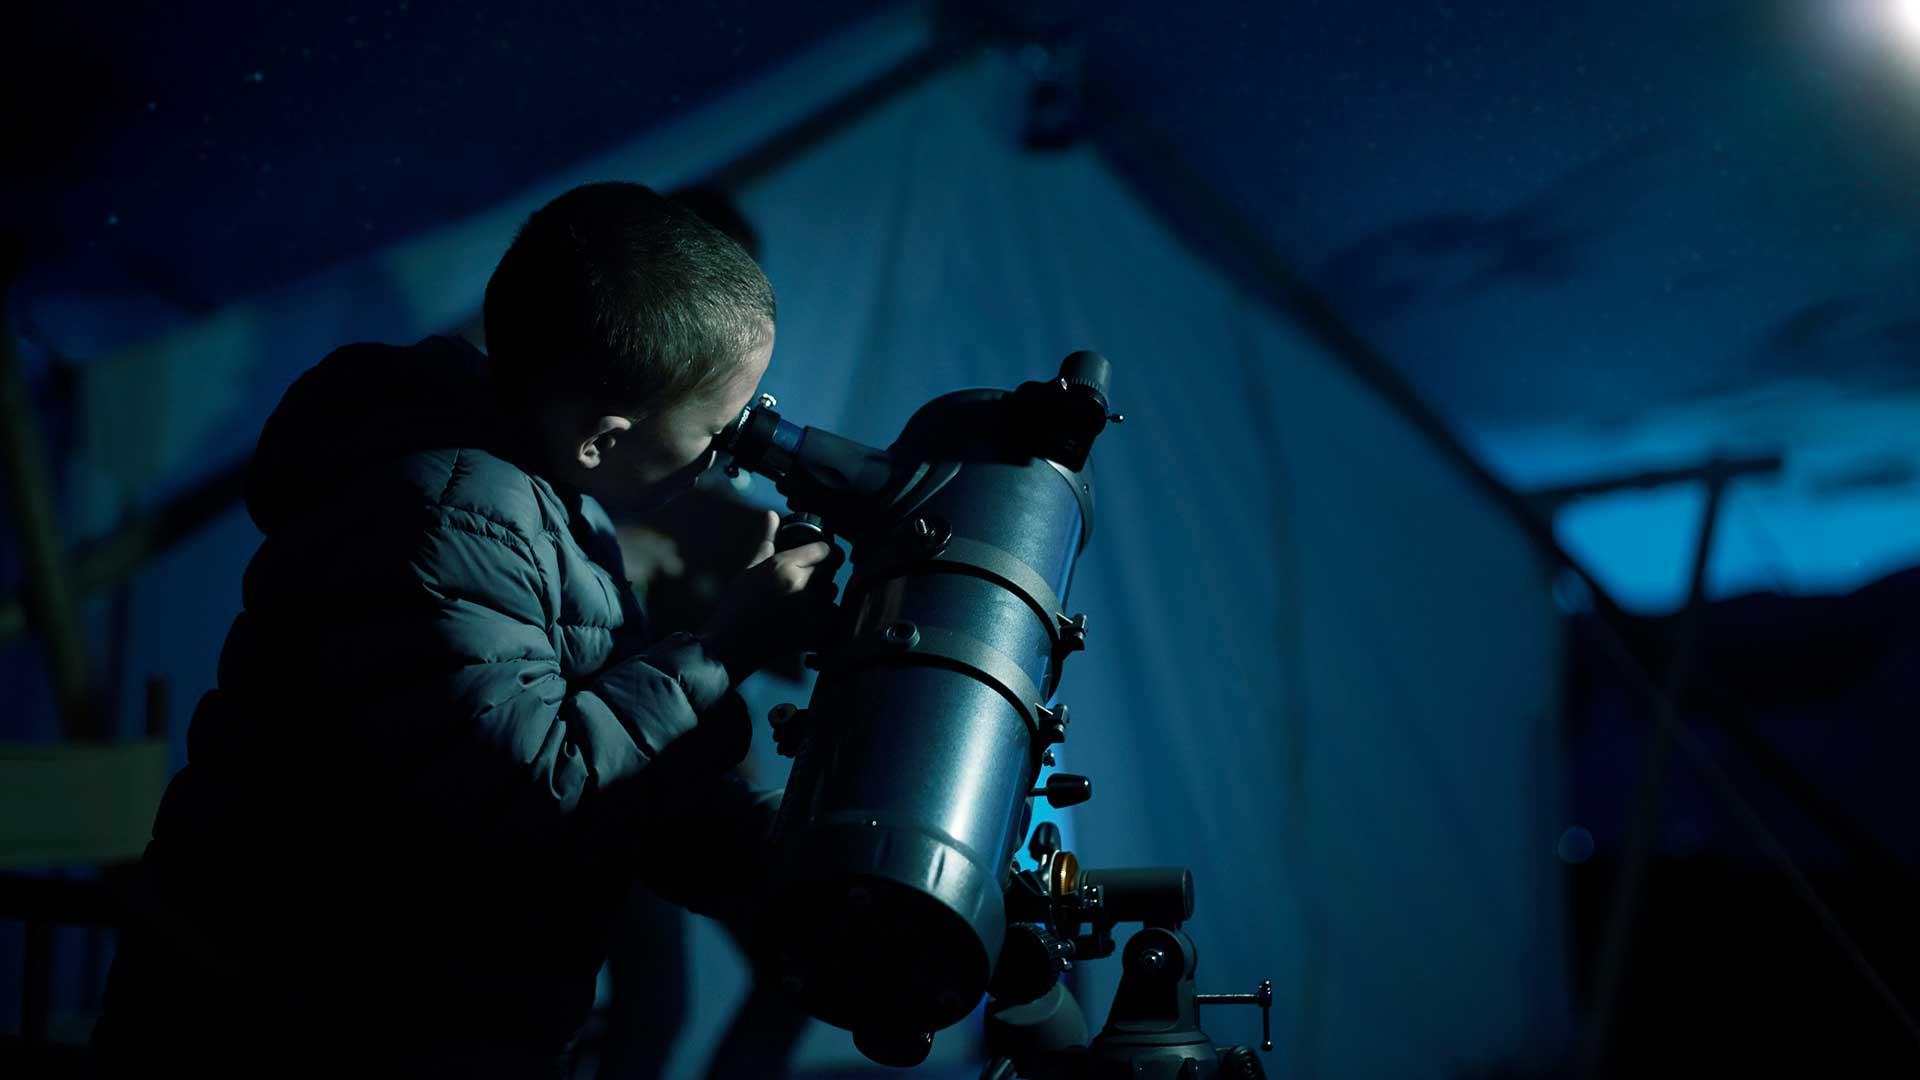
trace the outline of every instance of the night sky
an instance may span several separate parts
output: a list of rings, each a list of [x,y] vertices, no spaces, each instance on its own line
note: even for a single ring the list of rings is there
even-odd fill
[[[1113,30],[1114,62],[1141,73],[1139,100],[1166,128],[1206,127],[1194,151],[1282,252],[1317,279],[1447,414],[1466,422],[1534,422],[1576,415],[1597,422],[1775,377],[1818,371],[1850,385],[1881,387],[1920,377],[1912,358],[1920,272],[1920,35],[1901,51],[1852,48],[1819,4],[1643,2],[1344,4],[1249,6],[1237,25],[1165,20],[1157,38],[1146,13]],[[1181,91],[1163,99],[1151,88],[1178,82]]]
[[[1785,451],[1786,477],[1733,503],[1718,588],[1844,589],[1920,558],[1920,171],[1920,4],[1904,0],[1618,0],[1168,5],[1135,1],[967,7],[957,23],[1015,25],[1080,49],[1088,75],[1164,136],[1297,272],[1315,284],[1495,471],[1519,487],[1655,465],[1689,465],[1714,448]],[[686,112],[884,3],[700,4],[119,6],[30,11],[3,58],[15,167],[5,179],[8,222],[27,239],[24,327],[44,347],[81,358],[484,208],[567,163]],[[1561,535],[1631,601],[1656,608],[1674,597],[1697,496],[1680,490],[1566,514]]]
[[[878,4],[843,1],[793,5],[734,3],[672,4],[422,4],[398,0],[384,4],[112,5],[70,10],[35,4],[27,28],[7,45],[9,117],[24,129],[10,138],[39,169],[9,175],[6,195],[14,222],[32,237],[40,281],[82,289],[145,287],[162,300],[186,306],[211,305],[292,281],[343,258],[474,212],[553,169],[666,120]]]

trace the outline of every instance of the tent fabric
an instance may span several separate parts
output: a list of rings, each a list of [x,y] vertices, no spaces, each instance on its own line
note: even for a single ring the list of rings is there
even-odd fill
[[[1061,693],[1076,717],[1059,766],[1094,777],[1095,799],[1072,815],[1073,846],[1086,866],[1189,865],[1196,875],[1200,989],[1235,993],[1275,980],[1273,1071],[1292,1076],[1452,1076],[1554,1059],[1571,1023],[1557,838],[1564,824],[1559,712],[1561,620],[1550,599],[1555,556],[1532,541],[1509,512],[1337,358],[1192,251],[1091,145],[1041,155],[1020,150],[1023,78],[1010,58],[989,49],[922,82],[737,192],[780,298],[778,340],[766,384],[788,418],[884,446],[918,405],[946,390],[1048,377],[1067,352],[1091,347],[1113,360],[1115,405],[1128,416],[1096,448],[1097,523],[1067,606],[1090,616],[1089,649],[1068,663]],[[124,415],[134,385],[166,385],[183,418],[152,434],[147,488],[179,483],[215,448],[241,450],[254,399],[271,397],[339,337],[403,341],[476,308],[487,271],[523,213],[577,181],[619,176],[671,187],[716,166],[776,125],[749,105],[774,100],[789,118],[838,88],[923,46],[931,29],[888,16],[668,131],[560,174],[506,207],[180,331],[121,365],[92,399],[93,424]],[[243,521],[225,521],[155,564],[136,584],[132,665],[170,672],[183,697],[210,679],[233,593],[224,584],[257,542]],[[716,930],[695,928],[692,1004],[672,1075],[695,1076],[745,977]],[[1112,959],[1079,964],[1073,978],[1097,1030],[1119,973]],[[857,1062],[846,1034],[816,1025],[801,1047],[802,1065]],[[939,1037],[934,1068],[978,1071],[977,1030]],[[1217,1042],[1257,1042],[1251,1012],[1208,1010],[1202,1020]],[[795,691],[749,683],[757,714]]]
[[[1341,364],[1189,252],[1091,148],[1038,157],[1017,150],[1017,76],[992,55],[906,98],[740,195],[760,229],[784,314],[768,384],[788,416],[884,445],[913,406],[946,389],[1043,378],[1068,350],[1093,347],[1113,361],[1115,406],[1129,418],[1097,445],[1097,524],[1068,606],[1089,614],[1090,648],[1068,664],[1061,697],[1077,717],[1060,766],[1094,776],[1096,796],[1074,820],[1084,865],[1190,864],[1195,870],[1203,989],[1244,990],[1271,976],[1282,1001],[1276,1032],[1290,1075],[1414,1075],[1508,1064],[1549,1052],[1566,1023],[1558,871],[1558,618],[1549,597],[1550,562],[1507,514]],[[1102,1019],[1116,973],[1100,963],[1084,965],[1090,1016]],[[1222,1040],[1237,1021],[1215,1014]]]

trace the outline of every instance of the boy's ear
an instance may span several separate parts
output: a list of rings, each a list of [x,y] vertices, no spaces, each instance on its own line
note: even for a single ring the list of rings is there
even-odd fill
[[[618,442],[618,437],[632,428],[631,420],[621,416],[608,415],[598,417],[588,430],[584,432],[574,448],[576,460],[582,467],[590,469],[597,467]]]

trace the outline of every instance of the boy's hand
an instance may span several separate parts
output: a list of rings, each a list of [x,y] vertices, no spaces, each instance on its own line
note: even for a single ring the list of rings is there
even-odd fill
[[[778,655],[814,648],[823,643],[836,618],[834,578],[845,557],[839,546],[822,540],[777,553],[774,549],[774,535],[780,519],[775,512],[766,512],[764,536],[747,568],[729,584],[701,636],[709,653],[724,663],[734,685]]]

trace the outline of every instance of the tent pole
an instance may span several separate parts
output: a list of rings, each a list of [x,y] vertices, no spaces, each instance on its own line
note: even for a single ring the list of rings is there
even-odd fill
[[[1688,692],[1708,696],[1714,726],[1754,763],[1755,767],[1852,856],[1894,878],[1912,880],[1912,874],[1871,832],[1850,819],[1847,813],[1795,771],[1790,764],[1747,724],[1711,681],[1703,681],[1697,666]],[[1717,459],[1690,467],[1652,471],[1591,480],[1524,492],[1522,497],[1548,518],[1573,501],[1629,490],[1722,479],[1728,482],[1740,479],[1777,477],[1785,463],[1778,454],[1766,454],[1749,458]]]
[[[86,645],[60,530],[52,480],[39,427],[19,361],[9,305],[13,260],[10,254],[0,272],[0,457],[4,457],[7,484],[25,556],[26,579],[22,608],[45,642],[64,733],[70,739],[92,738],[101,735],[92,697]]]
[[[1732,480],[1751,477],[1777,477],[1785,464],[1781,454],[1771,453],[1743,458],[1724,459],[1716,457],[1702,464],[1684,468],[1657,470],[1587,481],[1524,492],[1521,497],[1549,519],[1567,503],[1581,499],[1611,494],[1626,490],[1662,487],[1674,484],[1696,482],[1722,484]]]
[[[1625,853],[1604,934],[1589,1023],[1577,1057],[1578,1076],[1597,1076],[1605,1058],[1645,892],[1645,879],[1658,829],[1661,794],[1679,720],[1677,704],[1695,658],[1699,628],[1705,605],[1705,582],[1724,489],[1729,479],[1724,471],[1708,471],[1706,503],[1693,556],[1687,604],[1682,617],[1663,690],[1656,704],[1656,722],[1645,760]]]
[[[1700,620],[1703,616],[1703,554],[1698,550],[1687,606],[1680,615],[1665,687],[1655,686],[1646,664],[1617,623],[1602,617],[1601,627],[1624,671],[1655,704],[1656,725],[1628,838],[1628,847],[1603,938],[1591,1026],[1579,1047],[1580,1076],[1593,1076],[1603,1067],[1633,940],[1635,923],[1644,910],[1645,869],[1658,819],[1658,785],[1676,743],[1734,816],[1775,861],[1836,944],[1910,1034],[1920,1041],[1920,1028],[1767,827],[1680,719],[1680,703],[1694,678]],[[1818,825],[1857,856],[1903,877],[1905,870],[1866,830],[1859,828],[1794,771],[1735,713],[1716,717],[1721,731]],[[1524,497],[1547,517],[1569,502],[1622,490],[1700,481],[1709,484],[1709,512],[1716,510],[1723,485],[1748,476],[1777,476],[1783,461],[1775,454],[1743,459],[1716,459],[1692,468],[1656,471],[1579,483],[1527,493]],[[1713,517],[1703,521],[1702,545],[1709,543]]]
[[[1691,765],[1767,856],[1772,859],[1836,946],[1915,1043],[1920,1048],[1920,1023],[1906,1007],[1796,865],[1782,843],[1743,796],[1714,756],[1686,726],[1676,722],[1671,729],[1673,742],[1686,754]],[[1663,696],[1644,659],[1635,653],[1628,638],[1603,620],[1601,642],[1608,648],[1633,687],[1647,698],[1657,701]]]
[[[1155,209],[1199,257],[1218,266],[1268,307],[1291,321],[1426,437],[1555,561],[1574,572],[1590,589],[1596,612],[1643,656],[1651,649],[1635,623],[1591,573],[1560,546],[1549,518],[1497,477],[1467,449],[1443,419],[1427,405],[1378,350],[1336,310],[1333,304],[1261,239],[1261,230],[1186,164],[1172,143],[1108,88],[1090,79],[1085,89],[1090,137],[1116,174],[1143,203]]]
[[[857,87],[707,173],[694,183],[730,191],[739,189],[772,172],[856,122],[876,108],[923,83],[966,56],[979,38],[950,24],[941,26],[931,43]]]
[[[1145,204],[1155,207],[1199,254],[1238,276],[1260,298],[1285,315],[1397,409],[1493,498],[1539,546],[1588,585],[1602,636],[1636,684],[1657,701],[1661,692],[1650,672],[1663,650],[1643,623],[1625,611],[1598,580],[1559,545],[1550,520],[1491,473],[1332,306],[1259,239],[1259,230],[1183,163],[1175,148],[1110,91],[1088,84],[1089,126],[1105,156]],[[1839,947],[1919,1043],[1920,1027],[1858,948],[1715,763],[1677,721],[1672,738],[1714,785],[1717,793],[1768,852],[1773,853],[1801,895]]]

